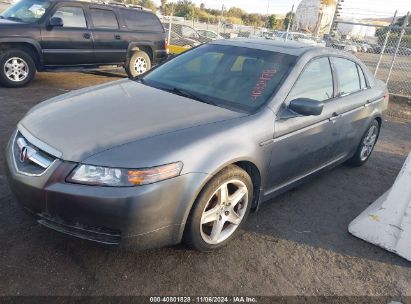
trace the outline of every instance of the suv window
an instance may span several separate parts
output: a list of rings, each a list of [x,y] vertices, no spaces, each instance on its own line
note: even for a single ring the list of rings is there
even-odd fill
[[[357,66],[358,72],[360,79],[360,85],[361,89],[363,89],[367,88],[367,85],[365,79],[364,73],[362,69],[358,64]]]
[[[330,63],[328,57],[321,58],[312,60],[314,61],[309,62],[297,81],[290,93],[287,100],[291,100],[299,98],[307,98],[316,100],[320,101],[324,101],[329,99],[333,97],[334,93],[333,80]]]
[[[119,28],[117,19],[113,11],[109,10],[101,9],[90,9],[92,21],[95,28],[115,29]]]
[[[340,94],[349,94],[360,90],[360,81],[358,72],[357,68],[357,64],[352,61],[347,59],[334,57],[333,59],[333,63],[336,69],[339,81],[339,88]]]
[[[150,29],[151,30],[155,27],[162,29],[161,23],[159,21],[152,13],[146,12],[139,12],[135,10],[132,10],[120,9],[121,15],[124,20],[127,27],[128,28],[134,30],[146,30]]]
[[[70,7],[66,6],[68,7],[61,7],[54,13],[52,17],[60,17],[63,21],[63,27],[85,28],[87,28],[87,25],[83,9],[80,7]]]

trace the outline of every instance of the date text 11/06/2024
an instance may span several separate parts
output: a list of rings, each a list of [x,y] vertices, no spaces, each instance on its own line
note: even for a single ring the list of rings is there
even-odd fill
[[[177,297],[150,297],[150,303],[256,303],[259,301],[254,297],[243,296],[223,297],[225,296],[219,297],[209,297],[205,296],[193,297],[181,297],[175,296]]]

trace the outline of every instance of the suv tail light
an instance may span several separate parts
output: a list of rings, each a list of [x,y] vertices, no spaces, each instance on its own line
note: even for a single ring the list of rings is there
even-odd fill
[[[169,54],[169,46],[167,42],[167,39],[165,39],[164,43],[165,49],[167,54]]]

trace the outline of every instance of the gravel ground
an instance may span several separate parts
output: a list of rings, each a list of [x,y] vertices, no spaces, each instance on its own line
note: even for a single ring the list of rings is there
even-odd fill
[[[212,254],[204,254],[189,250],[183,246],[138,252],[120,251],[62,235],[39,226],[18,207],[13,200],[4,175],[4,154],[0,152],[0,295],[280,295],[331,295],[360,296],[367,295],[396,297],[411,296],[411,263],[395,255],[360,240],[347,233],[348,223],[391,186],[411,148],[411,115],[408,106],[391,104],[379,142],[369,162],[361,168],[338,167],[301,186],[262,205],[259,211],[250,215],[244,233],[224,248]],[[21,89],[0,88],[0,149],[4,151],[6,143],[16,124],[30,107],[43,100],[70,90],[117,79],[120,75],[101,72],[89,73],[43,73],[38,75],[32,85]]]

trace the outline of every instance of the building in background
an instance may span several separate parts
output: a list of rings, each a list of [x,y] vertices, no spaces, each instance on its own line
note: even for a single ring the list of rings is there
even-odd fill
[[[321,35],[329,32],[331,25],[336,5],[336,1],[322,0],[302,0],[298,6],[296,11],[295,30],[302,31],[316,35]]]
[[[374,26],[370,26],[355,24],[339,23],[337,27],[337,33],[341,36],[356,40],[361,40],[372,37],[375,37],[376,31],[376,27]],[[360,23],[363,21],[359,20],[355,20],[354,19],[350,20],[347,20],[354,23]]]

